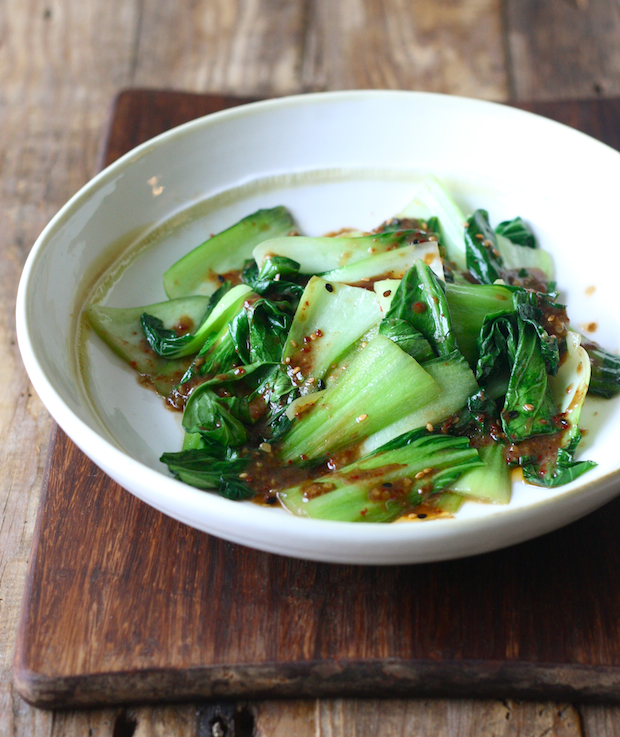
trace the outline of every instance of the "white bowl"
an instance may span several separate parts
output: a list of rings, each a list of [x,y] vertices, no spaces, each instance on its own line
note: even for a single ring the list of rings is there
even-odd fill
[[[327,522],[292,517],[283,511],[230,501],[175,481],[158,459],[162,451],[179,449],[182,435],[178,415],[165,409],[159,397],[139,386],[133,373],[94,336],[81,328],[80,315],[85,303],[95,297],[112,306],[137,306],[165,299],[160,275],[183,253],[259,207],[288,205],[304,233],[316,235],[345,226],[372,228],[401,209],[411,197],[415,182],[426,172],[434,172],[448,185],[467,213],[480,206],[490,210],[491,222],[520,215],[532,223],[543,247],[555,255],[558,282],[574,325],[597,323],[596,339],[611,350],[619,347],[620,324],[616,298],[619,251],[617,185],[620,180],[620,154],[593,139],[549,120],[493,103],[425,93],[364,91],[299,96],[252,104],[208,116],[172,130],[136,148],[93,179],[56,216],[38,239],[25,266],[17,298],[18,342],[32,383],[55,420],[81,449],[120,485],[157,509],[192,526],[228,540],[275,553],[330,562],[372,564],[424,562],[475,554],[519,542],[564,525],[611,499],[620,489],[620,401],[588,399],[581,419],[588,432],[579,455],[600,465],[573,483],[552,491],[516,483],[510,506],[466,504],[455,518],[391,525]]]

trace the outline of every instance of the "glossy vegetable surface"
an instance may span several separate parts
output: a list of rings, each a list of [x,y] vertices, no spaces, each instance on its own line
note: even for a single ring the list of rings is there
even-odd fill
[[[369,233],[314,238],[295,234],[293,216],[282,207],[256,212],[194,250],[165,272],[169,303],[117,310],[91,305],[87,314],[96,332],[183,413],[184,445],[161,459],[180,480],[236,500],[253,498],[265,504],[280,503],[293,514],[324,519],[386,522],[423,513],[424,518],[455,512],[465,499],[504,504],[510,500],[510,468],[521,467],[525,481],[546,487],[567,483],[593,467],[591,463],[573,459],[580,439],[578,420],[591,376],[590,361],[556,296],[551,258],[539,247],[533,230],[520,216],[492,227],[489,213],[481,208],[467,218],[440,182],[430,176],[401,214]],[[593,378],[612,375],[619,390],[616,358],[596,346],[591,349]],[[610,395],[610,380],[598,381],[593,388]]]

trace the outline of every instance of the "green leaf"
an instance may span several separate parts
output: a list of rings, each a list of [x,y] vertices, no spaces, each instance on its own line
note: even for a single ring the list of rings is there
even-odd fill
[[[230,324],[229,329],[237,353],[243,364],[251,364],[259,362],[267,362],[276,363],[280,362],[282,354],[282,347],[286,340],[293,318],[291,307],[287,302],[275,302],[262,298],[253,302],[247,301],[240,312],[233,319]]]
[[[248,484],[239,478],[239,474],[243,472],[247,466],[249,459],[220,454],[210,447],[165,453],[161,456],[160,461],[166,464],[171,472],[182,481],[192,486],[202,489],[216,489],[221,496],[236,501],[248,499],[254,496],[254,492]]]
[[[556,312],[564,312],[564,307],[552,302],[547,295],[540,293],[527,291],[519,289],[513,293],[513,298],[520,319],[534,328],[537,334],[547,370],[550,375],[554,375],[558,372],[560,358],[557,337],[549,334],[542,325],[544,318],[544,310],[552,310]]]
[[[557,429],[554,419],[559,412],[552,395],[548,381],[547,368],[537,331],[531,324],[523,322],[519,317],[518,322],[518,340],[517,349],[513,359],[511,373],[501,418],[504,431],[511,442],[518,442],[534,435],[554,433]]]
[[[247,284],[257,293],[277,301],[284,298],[291,300],[296,305],[304,290],[305,280],[299,277],[299,263],[289,258],[281,256],[271,256],[266,259],[260,271],[254,260],[248,261],[242,272],[242,281]]]
[[[524,479],[529,483],[550,488],[564,485],[571,482],[598,465],[591,461],[574,461],[573,456],[581,436],[577,433],[572,444],[565,448],[561,447],[557,449],[557,453],[545,459],[542,463],[538,457],[522,459],[520,464],[522,468]]]
[[[503,263],[498,249],[495,233],[490,225],[488,212],[482,209],[477,209],[468,220],[468,226],[465,231],[466,255],[467,267],[469,271],[480,284],[492,284],[500,278],[503,271]]]
[[[403,350],[408,354],[414,358],[420,363],[433,359],[435,355],[429,343],[420,332],[415,329],[407,320],[395,317],[391,318],[386,318],[380,322],[379,333],[390,339]]]
[[[516,288],[502,285],[454,284],[446,284],[446,292],[453,328],[460,350],[471,365],[475,366],[480,356],[477,347],[477,341],[485,318],[497,316],[501,314],[514,312],[516,308],[513,299],[513,294]]]
[[[620,356],[611,353],[603,348],[597,343],[587,338],[582,338],[581,344],[588,354],[591,367],[591,374],[589,386],[589,392],[593,394],[607,398],[617,396],[620,392]]]
[[[188,399],[183,416],[183,427],[187,433],[200,433],[203,438],[217,443],[224,446],[240,446],[249,440],[249,434],[244,423],[249,424],[250,420],[248,404],[246,399],[234,396],[228,397],[219,397],[207,382],[197,387]]]
[[[507,238],[512,242],[518,245],[534,249],[538,247],[535,235],[525,221],[521,217],[517,217],[511,220],[505,220],[495,227],[495,232]]]
[[[387,319],[398,318],[406,321],[428,341],[437,356],[447,355],[459,350],[452,327],[449,307],[442,282],[423,261],[417,260],[412,267],[405,275],[391,302],[390,308],[385,317]]]
[[[155,353],[165,358],[178,358],[195,353],[200,350],[201,345],[207,332],[202,326],[206,326],[214,309],[231,289],[233,284],[227,280],[209,299],[207,307],[200,323],[195,329],[185,326],[187,332],[183,332],[182,322],[173,329],[167,329],[161,319],[145,312],[141,315],[140,320],[143,332],[148,343]]]
[[[274,441],[280,438],[290,429],[292,422],[286,415],[286,409],[299,395],[299,389],[292,383],[291,379],[281,365],[264,366],[263,372],[255,389],[248,399],[250,406],[254,405],[259,397],[264,405],[264,412],[260,418],[259,427],[265,438]]]

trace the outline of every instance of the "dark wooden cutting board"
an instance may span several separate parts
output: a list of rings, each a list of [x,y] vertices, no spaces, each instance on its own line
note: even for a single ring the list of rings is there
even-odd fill
[[[395,567],[350,567],[304,562],[250,550],[193,530],[153,510],[112,482],[58,430],[53,443],[30,566],[15,660],[15,682],[20,693],[35,706],[62,707],[142,701],[232,697],[346,695],[444,695],[618,700],[620,696],[620,499],[559,532],[499,552],[451,562]],[[102,160],[105,165],[132,147],[174,125],[239,102],[235,99],[159,91],[133,90],[122,93],[115,102]],[[582,129],[620,149],[620,100],[522,105]]]

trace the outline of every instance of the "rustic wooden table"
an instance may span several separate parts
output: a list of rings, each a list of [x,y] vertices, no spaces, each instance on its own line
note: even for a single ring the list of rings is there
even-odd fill
[[[123,88],[141,86],[252,96],[273,96],[306,91],[354,88],[394,88],[438,91],[501,101],[585,98],[620,95],[620,7],[605,0],[438,0],[248,0],[106,0],[7,0],[0,5],[0,147],[2,247],[0,251],[0,376],[4,389],[0,403],[0,688],[0,735],[56,735],[106,737],[161,735],[296,736],[512,735],[607,736],[620,733],[620,708],[614,706],[460,700],[370,700],[352,699],[116,708],[84,712],[48,712],[29,707],[13,690],[11,665],[24,582],[52,426],[49,415],[31,389],[16,346],[13,312],[19,274],[31,245],[48,220],[96,171],[102,136],[113,95]]]

